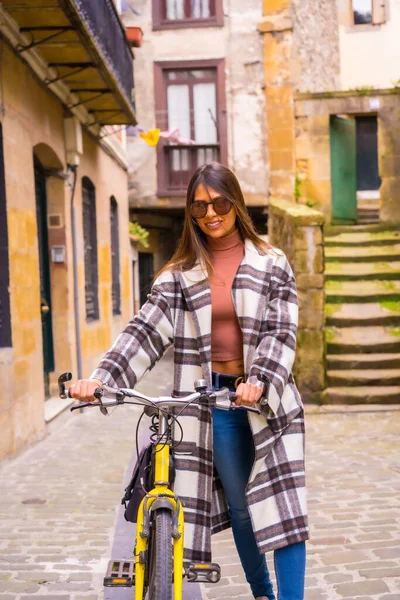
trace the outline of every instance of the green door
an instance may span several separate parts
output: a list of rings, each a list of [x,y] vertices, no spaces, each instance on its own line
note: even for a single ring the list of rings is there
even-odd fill
[[[45,394],[47,399],[49,396],[49,373],[54,371],[54,361],[53,340],[51,310],[50,275],[49,253],[47,223],[46,175],[39,161],[35,158],[34,166],[35,170],[35,183],[36,205],[39,255],[40,277],[40,294],[42,327],[43,355]]]
[[[331,116],[330,123],[331,174],[332,206],[332,222],[341,223],[355,223],[357,220],[357,179],[356,156],[356,120],[335,116]]]

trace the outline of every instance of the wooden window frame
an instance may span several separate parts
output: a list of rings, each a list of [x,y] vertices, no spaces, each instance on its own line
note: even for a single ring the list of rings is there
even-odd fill
[[[356,24],[354,20],[353,0],[348,0],[349,12],[349,25],[353,28],[360,31],[365,30],[376,27],[383,24],[387,22],[387,0],[372,0],[372,8],[371,23],[362,23]]]
[[[0,122],[0,266],[0,348],[8,348],[12,347],[12,339],[11,318],[9,289],[10,285],[9,264],[9,250],[6,201],[5,171],[4,162],[4,155],[2,129],[2,125]]]
[[[86,319],[87,322],[99,320],[98,276],[97,230],[96,207],[96,196],[95,187],[92,182],[88,177],[82,177],[82,208],[83,230],[84,258],[85,288],[85,297]],[[86,264],[86,248],[88,240],[86,238],[85,215],[85,205],[89,208],[90,228],[90,244],[91,248],[90,265]],[[87,295],[87,278],[89,273],[90,275],[90,283],[92,288],[93,298],[93,309],[89,309],[89,299]]]
[[[120,315],[121,313],[121,297],[120,274],[120,262],[119,239],[119,215],[118,204],[114,196],[111,196],[110,201],[110,233],[111,267],[111,278],[112,286],[111,284],[112,296],[112,312],[113,316]]]
[[[215,16],[204,18],[187,18],[176,20],[172,20],[166,19],[163,15],[163,8],[162,3],[167,0],[152,0],[153,30],[177,29],[184,28],[217,27],[223,27],[224,21],[223,5],[222,0],[214,0],[215,4]],[[189,0],[184,0],[186,4]]]
[[[165,84],[164,72],[169,70],[186,69],[202,69],[211,68],[216,70],[216,101],[219,138],[218,142],[220,147],[220,162],[227,165],[228,159],[227,120],[227,111],[225,82],[225,59],[220,59],[179,61],[162,61],[154,63],[155,97],[156,123],[156,127],[164,127],[165,123],[161,122],[161,115],[167,114],[167,87]],[[166,170],[167,166],[164,157],[164,143],[159,143],[157,147],[157,196],[161,197],[176,196],[182,196],[186,195],[186,189],[175,190],[171,191],[167,186],[167,175]]]

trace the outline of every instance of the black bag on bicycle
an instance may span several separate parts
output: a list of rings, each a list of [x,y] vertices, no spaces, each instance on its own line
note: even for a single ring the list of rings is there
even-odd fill
[[[136,463],[134,467],[130,483],[125,489],[125,493],[120,503],[125,506],[124,516],[127,521],[136,523],[137,519],[137,514],[140,503],[147,493],[153,486],[154,480],[152,466],[152,456],[155,445],[151,443],[144,447],[140,453]]]
[[[124,516],[126,520],[133,523],[137,523],[137,515],[140,503],[148,491],[154,487],[154,460],[155,444],[151,443],[144,447],[140,453],[137,461],[133,470],[131,481],[125,489],[125,493],[120,503],[125,506]],[[169,483],[172,484],[175,478],[175,470],[173,456],[173,452],[170,453]]]

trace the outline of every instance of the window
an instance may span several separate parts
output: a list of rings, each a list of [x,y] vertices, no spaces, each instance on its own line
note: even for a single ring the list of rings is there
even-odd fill
[[[121,314],[120,307],[120,274],[119,251],[119,235],[118,212],[118,205],[114,197],[111,196],[110,205],[111,242],[111,259],[112,281],[112,309],[113,315],[117,315]]]
[[[214,26],[223,26],[223,21],[222,0],[153,0],[153,29]]]
[[[99,319],[98,286],[98,276],[97,243],[96,210],[95,189],[92,183],[87,177],[83,177],[82,182],[83,225],[84,245],[85,294],[86,316],[87,321]]]
[[[12,347],[12,341],[9,290],[9,265],[7,220],[6,201],[5,174],[3,149],[2,126],[0,122],[0,266],[1,264],[0,273],[0,347]]]
[[[227,157],[226,142],[226,126],[224,76],[224,60],[218,61],[194,61],[190,63],[159,63],[155,64],[157,126],[162,130],[179,131],[179,139],[171,138],[158,146],[158,195],[183,193],[193,173],[204,162],[219,161],[226,162]]]
[[[370,24],[375,25],[383,23],[386,21],[386,14],[385,0],[352,0],[351,4],[353,16],[353,25],[363,25]]]

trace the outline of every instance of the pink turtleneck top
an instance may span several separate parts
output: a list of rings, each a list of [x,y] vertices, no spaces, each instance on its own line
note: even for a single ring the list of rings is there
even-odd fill
[[[243,347],[242,334],[234,306],[231,293],[233,281],[244,254],[244,245],[238,230],[229,235],[221,238],[206,238],[212,253],[214,271],[210,281],[210,285],[212,308],[211,353],[213,361],[228,361],[243,358]]]

